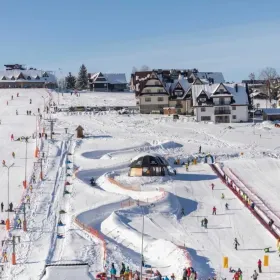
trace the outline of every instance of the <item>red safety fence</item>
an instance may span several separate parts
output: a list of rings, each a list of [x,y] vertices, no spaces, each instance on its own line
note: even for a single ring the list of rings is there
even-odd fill
[[[277,239],[279,239],[279,234],[277,233],[279,229],[274,225],[271,227],[267,224],[270,219],[256,204],[254,200],[246,191],[242,190],[238,187],[238,183],[236,182],[222,171],[214,164],[210,165],[212,169],[222,181],[235,195],[244,205],[267,230]],[[249,201],[255,203],[254,210],[251,206],[249,202],[248,204],[248,200],[249,198]],[[248,199],[245,199],[244,200],[244,196],[248,198]],[[242,183],[246,188],[246,186],[242,181]]]
[[[103,236],[100,232],[93,228],[83,223],[76,217],[74,221],[77,225],[85,231],[87,232],[93,236],[99,239],[102,244],[104,253],[103,254],[103,268],[105,269],[106,258],[107,254],[106,246],[106,242]]]

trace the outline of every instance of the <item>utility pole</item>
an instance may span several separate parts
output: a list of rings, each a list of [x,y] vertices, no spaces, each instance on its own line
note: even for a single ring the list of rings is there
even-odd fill
[[[15,249],[17,248],[15,248],[18,243],[21,243],[20,242],[20,236],[12,236],[12,239],[2,240],[2,248],[5,243],[9,245],[12,245],[13,246],[12,257],[12,265],[16,265],[16,251]],[[16,242],[16,237],[18,241],[18,242],[17,244]]]
[[[9,231],[10,229],[10,217],[9,219],[10,208],[9,203],[10,205],[10,188],[9,183],[10,179],[9,181],[10,175],[10,168],[14,166],[14,163],[9,166],[6,165],[6,163],[3,167],[7,168],[8,172],[8,180],[7,191],[8,189],[7,196],[7,215],[6,226],[6,230]]]

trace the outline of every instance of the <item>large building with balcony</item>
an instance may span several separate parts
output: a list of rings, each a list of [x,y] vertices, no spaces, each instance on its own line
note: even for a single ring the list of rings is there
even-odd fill
[[[212,84],[192,85],[192,97],[193,101],[194,113],[197,121],[207,121],[217,123],[248,122],[248,108],[249,104],[248,99],[248,90],[246,84],[226,83],[221,83],[217,84]]]
[[[30,68],[28,69],[22,65],[18,64],[10,64],[5,66],[6,70],[0,72],[0,88],[57,88],[57,81],[54,72],[50,71],[38,70],[34,68]]]

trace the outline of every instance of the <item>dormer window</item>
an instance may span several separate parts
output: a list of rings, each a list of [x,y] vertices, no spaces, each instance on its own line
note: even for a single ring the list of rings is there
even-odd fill
[[[27,76],[27,80],[31,80],[31,77],[29,76]]]
[[[5,76],[3,76],[1,80],[7,80]]]
[[[206,102],[206,98],[200,98],[200,102],[205,103]]]
[[[50,76],[46,73],[48,72],[43,72],[45,73],[41,76],[45,78],[49,77]]]
[[[36,80],[40,80],[40,76],[39,78],[38,74],[35,78]]]
[[[21,79],[25,79],[24,75],[21,73],[20,73],[17,78],[17,80]]]
[[[11,80],[15,80],[15,77],[13,76],[12,75]]]

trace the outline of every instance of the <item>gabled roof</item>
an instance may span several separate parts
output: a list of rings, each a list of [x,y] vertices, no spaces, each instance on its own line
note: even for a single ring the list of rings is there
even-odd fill
[[[246,85],[244,84],[236,84],[234,83],[230,84],[226,84],[220,83],[218,84],[214,84],[192,85],[192,91],[193,103],[195,107],[197,104],[197,98],[203,90],[207,95],[209,99],[215,97],[221,97],[232,96],[235,102],[232,104],[239,105],[244,105],[248,104],[248,96],[246,90]],[[222,84],[231,95],[219,94],[213,96],[213,95]]]
[[[18,78],[21,73],[26,80],[29,75],[31,78],[30,82],[41,82],[56,83],[56,78],[54,74],[51,73],[53,72],[38,70],[27,70],[13,69],[15,70],[10,70],[0,71],[0,77],[6,76],[6,80],[1,80],[1,82],[14,82],[18,81],[16,78]],[[42,75],[46,72],[48,75],[48,77],[42,77]],[[15,80],[11,80],[12,76],[13,78],[14,76]],[[36,80],[37,75],[40,79]],[[19,80],[24,80],[25,79],[21,79]]]
[[[107,74],[103,74],[106,79],[107,79],[108,83],[113,84],[127,84],[126,77],[124,73],[105,73]]]
[[[220,72],[198,72],[193,74],[195,75],[193,76],[200,78],[202,80],[208,80],[208,82],[210,81],[207,79],[211,78],[209,79],[214,79],[214,83],[224,83],[225,81],[225,80],[222,73]]]
[[[109,84],[127,84],[126,77],[124,73],[104,73],[98,72],[90,75],[90,79],[92,79],[94,83],[100,75],[100,74],[103,75],[103,76]]]
[[[280,109],[278,108],[266,108],[268,109],[263,109],[263,113],[265,113],[267,115],[280,115]]]

